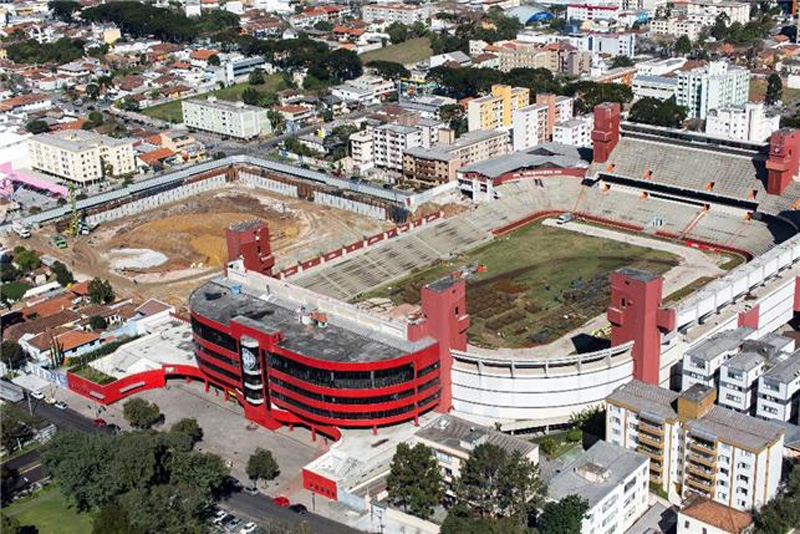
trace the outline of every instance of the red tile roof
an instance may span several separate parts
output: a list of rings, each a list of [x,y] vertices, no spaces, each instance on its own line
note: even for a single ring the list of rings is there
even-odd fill
[[[26,318],[34,316],[41,317],[45,317],[73,308],[73,303],[70,297],[61,295],[37,303],[26,307],[21,310],[23,314]]]
[[[139,155],[138,158],[148,165],[153,165],[161,161],[174,155],[175,152],[167,148],[161,148]]]
[[[11,111],[15,108],[47,100],[49,98],[47,95],[35,93],[33,94],[21,95],[0,101],[0,111]]]
[[[753,517],[749,513],[737,510],[699,495],[695,495],[686,502],[681,510],[682,514],[732,534],[740,534],[753,523]]]
[[[218,54],[219,52],[215,50],[207,49],[203,49],[201,50],[197,50],[191,53],[191,58],[196,60],[207,61],[211,57]]]

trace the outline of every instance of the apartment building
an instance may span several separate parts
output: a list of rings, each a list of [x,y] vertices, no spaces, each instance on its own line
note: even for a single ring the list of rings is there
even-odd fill
[[[675,96],[677,85],[677,78],[670,76],[646,75],[637,73],[633,78],[632,89],[635,101],[642,98],[656,98],[660,100],[667,100]]]
[[[581,534],[613,534],[627,531],[649,508],[649,459],[646,455],[621,448],[604,441],[598,441],[572,463],[562,468],[548,482],[547,500],[558,501],[569,495],[579,495],[587,501],[588,509],[582,523]]]
[[[210,96],[207,100],[195,99],[182,100],[182,106],[184,123],[187,127],[241,139],[249,139],[268,134],[273,131],[265,109],[260,107],[247,105],[242,102],[231,102],[220,100]]]
[[[526,440],[518,438],[449,414],[440,416],[414,434],[412,441],[416,443],[421,443],[433,450],[446,483],[450,483],[460,477],[460,469],[469,458],[476,447],[483,444],[490,444],[495,445],[510,453],[517,452],[535,464],[539,463],[538,445]]]
[[[83,130],[64,130],[56,132],[41,134],[28,139],[28,149],[32,168],[57,176],[71,182],[82,185],[98,182],[110,176],[118,176],[135,172],[136,168],[132,139],[117,139]]]
[[[695,118],[706,119],[710,110],[743,104],[748,101],[749,91],[750,71],[746,68],[736,66],[724,61],[716,61],[695,66],[689,63],[677,72],[677,81],[676,98],[677,104],[686,108],[688,118]]]
[[[697,384],[718,388],[720,381],[720,369],[723,363],[739,352],[744,341],[755,337],[757,333],[756,329],[748,327],[739,327],[739,328],[715,334],[699,344],[691,348],[685,352],[682,363],[682,390],[684,391]]]
[[[354,133],[349,137],[350,151],[350,155],[356,168],[361,172],[371,169],[374,165],[373,138],[373,132],[370,130],[363,130]]]
[[[517,41],[513,41],[498,47],[492,47],[492,53],[498,55],[499,66],[499,70],[503,72],[508,72],[516,68],[549,68],[547,53],[542,45],[535,43]]]
[[[780,128],[780,115],[766,109],[763,103],[756,103],[748,102],[741,105],[729,106],[710,111],[706,119],[706,133],[711,136],[729,139],[762,143],[768,139],[772,133]]]
[[[768,364],[768,368],[758,380],[758,395],[756,413],[759,417],[785,422],[800,424],[800,349],[791,354],[781,354]]]
[[[650,483],[659,486],[668,494],[670,501],[678,503],[694,495],[700,495],[739,510],[758,509],[776,494],[782,470],[784,427],[775,423],[754,418],[714,404],[717,392],[712,387],[696,384],[682,394],[634,380],[619,388],[606,399],[607,410],[606,423],[607,440],[626,449],[635,450],[650,457]]]
[[[360,77],[349,81],[344,84],[337,86],[331,87],[331,94],[347,102],[354,102],[362,105],[366,105],[376,103],[396,91],[395,84],[392,80],[387,80],[377,76],[364,75]]]
[[[702,23],[684,16],[674,16],[664,19],[657,19],[650,21],[650,35],[678,37],[686,36],[693,42],[697,40],[701,32],[706,25]]]
[[[738,22],[744,26],[750,19],[750,4],[746,2],[742,2],[727,0],[691,0],[683,3],[676,3],[673,12],[676,15],[681,15],[685,16],[690,20],[706,25],[713,25],[720,15],[726,15],[729,25]]]
[[[399,171],[403,171],[403,155],[405,151],[422,145],[422,132],[418,128],[396,124],[386,124],[373,129],[373,150],[374,166]]]
[[[584,37],[581,48],[595,54],[606,54],[614,57],[619,56],[625,56],[633,59],[635,53],[636,33],[591,33]]]
[[[594,122],[592,114],[585,117],[573,118],[556,124],[553,130],[553,141],[561,144],[587,148],[591,148],[593,145],[591,137]]]
[[[478,130],[464,134],[460,138],[453,140],[453,130],[440,130],[439,143],[431,148],[418,147],[406,150],[403,156],[403,178],[418,184],[433,186],[456,180],[456,172],[463,166],[495,158],[507,154],[509,150],[509,140],[507,132],[496,130]]]
[[[573,116],[574,98],[549,94],[537,94],[535,104],[515,110],[513,114],[513,141],[514,151],[520,151],[552,140],[555,126],[559,123],[570,120]]]
[[[588,21],[616,19],[621,11],[619,5],[604,3],[576,3],[567,5],[567,20],[575,20]]]
[[[425,23],[430,19],[433,13],[438,7],[434,4],[423,4],[386,3],[382,4],[372,4],[364,6],[362,12],[362,18],[367,23],[372,23],[380,21],[389,24],[397,22],[409,26],[417,22]]]
[[[530,101],[530,91],[526,88],[513,87],[506,85],[494,85],[491,89],[491,94],[483,97],[470,100],[468,104],[467,114],[469,131],[509,128],[512,124],[513,115],[515,111],[529,105]]]

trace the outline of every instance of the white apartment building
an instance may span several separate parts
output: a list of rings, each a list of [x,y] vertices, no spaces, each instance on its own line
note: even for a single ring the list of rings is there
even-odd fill
[[[635,101],[642,98],[656,98],[660,100],[667,100],[675,96],[677,85],[677,78],[669,76],[650,75],[637,73],[633,78],[632,89]]]
[[[726,61],[709,62],[709,63],[690,70],[682,70],[677,73],[678,83],[676,93],[677,104],[686,107],[688,118],[696,118],[705,119],[710,110],[735,105],[744,104],[748,99],[749,91],[750,71],[746,68],[731,65]]]
[[[740,348],[745,341],[754,338],[757,333],[756,329],[748,327],[740,327],[736,329],[718,333],[686,351],[683,357],[681,388],[684,392],[696,384],[700,384],[717,389],[720,381],[720,367],[732,357],[740,352]]]
[[[587,500],[589,506],[581,528],[581,534],[613,534],[627,531],[649,508],[649,459],[646,455],[624,449],[604,441],[598,441],[575,461],[560,470],[548,483],[547,500],[558,501],[569,495],[576,494]]]
[[[687,36],[692,42],[696,41],[706,24],[689,18],[685,16],[674,16],[664,19],[657,19],[650,21],[650,34],[655,35],[672,36],[676,37]]]
[[[354,164],[359,171],[363,172],[374,167],[373,134],[372,130],[361,130],[351,135],[349,139],[350,147],[350,154]]]
[[[757,352],[746,352],[742,351],[731,358],[720,367],[720,379],[718,397],[719,404],[742,413],[754,415],[757,396],[758,379],[763,373],[767,357]]]
[[[434,11],[438,7],[434,4],[425,4],[415,5],[400,3],[390,3],[386,4],[372,4],[363,6],[362,17],[365,22],[370,23],[382,21],[388,25],[395,22],[410,26],[417,22],[424,23],[430,19]]]
[[[668,495],[670,501],[677,504],[694,495],[700,495],[739,510],[758,509],[776,494],[781,476],[785,431],[783,426],[715,405],[716,390],[698,383],[681,394],[633,379],[619,388],[607,398],[606,432],[608,441],[630,450],[635,450],[650,457],[650,483],[660,486]]]
[[[379,102],[382,99],[396,91],[394,81],[384,79],[378,76],[363,75],[360,77],[349,81],[344,84],[331,88],[332,95],[342,99],[346,102],[354,102],[365,105]]]
[[[800,423],[800,349],[791,355],[785,354],[778,355],[772,366],[759,378],[758,389],[758,395],[756,413],[759,417],[786,422]]]
[[[422,132],[417,128],[395,124],[386,124],[373,129],[373,154],[375,166],[399,171],[403,170],[403,154],[406,149],[422,146]]]
[[[132,139],[117,139],[83,130],[65,130],[35,136],[28,139],[28,148],[31,164],[33,168],[81,185],[97,182],[109,176],[118,176],[135,172],[136,168]]]
[[[513,151],[521,151],[546,142],[553,140],[555,125],[567,121],[573,118],[574,101],[570,97],[540,94],[536,98],[536,103],[513,111],[512,117],[513,133]]]
[[[710,111],[706,119],[706,133],[711,136],[729,139],[761,143],[768,139],[772,133],[780,128],[780,115],[766,109],[763,103],[756,103],[748,102],[741,105],[729,106]]]
[[[553,131],[553,141],[567,145],[589,148],[593,146],[591,135],[594,123],[593,119],[593,115],[582,117],[578,117],[556,124]]]
[[[576,3],[567,5],[566,19],[571,20],[591,21],[598,20],[608,20],[617,19],[620,11],[619,5],[615,4]]]
[[[593,33],[584,37],[581,48],[596,54],[607,54],[611,56],[625,56],[630,58],[634,57],[635,53],[636,33]]]
[[[723,14],[727,16],[729,25],[733,23],[738,22],[743,25],[750,21],[750,4],[746,2],[742,2],[727,0],[690,0],[689,2],[676,4],[674,10],[675,15],[684,15],[689,19],[705,25],[713,25],[716,21],[717,17]]]
[[[231,102],[218,100],[214,97],[210,97],[206,100],[192,99],[182,101],[183,119],[187,127],[242,139],[249,139],[268,134],[273,131],[265,108],[247,105],[242,102]]]

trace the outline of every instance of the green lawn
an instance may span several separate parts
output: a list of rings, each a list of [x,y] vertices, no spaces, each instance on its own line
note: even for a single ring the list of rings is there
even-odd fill
[[[249,87],[253,87],[263,93],[274,93],[286,88],[285,83],[281,74],[274,74],[266,77],[266,83],[252,86],[245,82],[233,85],[203,94],[193,98],[202,98],[209,95],[213,95],[223,100],[234,101],[239,101],[243,92]],[[149,116],[166,121],[178,123],[183,122],[181,100],[174,100],[163,104],[143,109],[142,113]]]
[[[88,365],[81,366],[71,369],[71,372],[77,375],[87,379],[97,384],[102,385],[109,384],[117,379],[100,371]]]
[[[368,52],[360,56],[362,63],[366,64],[371,61],[383,60],[406,64],[415,63],[429,58],[433,55],[429,39],[425,37],[411,39],[396,45],[387,46],[380,49]]]
[[[605,311],[609,303],[610,291],[609,277],[611,272],[623,266],[638,268],[661,274],[678,264],[679,258],[673,254],[542,225],[536,222],[496,239],[490,243],[468,252],[452,261],[439,264],[361,297],[385,297],[397,302],[418,303],[421,286],[468,265],[485,264],[487,271],[468,278],[467,305],[472,321],[468,334],[470,343],[486,347],[528,347],[550,342]]]
[[[759,101],[763,100],[766,93],[767,85],[767,81],[764,79],[753,78],[750,82],[750,94],[749,99],[752,100]],[[784,85],[782,97],[782,103],[791,107],[800,102],[800,89],[792,89]]]
[[[5,508],[4,513],[17,519],[21,526],[35,526],[40,534],[86,534],[92,531],[92,519],[90,515],[80,513],[69,507],[63,495],[57,487],[51,486],[30,499],[24,499],[16,502]]]
[[[19,301],[20,299],[26,292],[31,287],[30,284],[23,282],[11,282],[0,285],[0,294],[3,300],[15,301]]]
[[[535,438],[530,441],[540,445],[540,453],[551,459],[555,459],[573,451],[581,449],[582,445],[581,441],[571,441],[567,439],[570,432],[569,430]],[[554,443],[554,450],[550,455],[541,450],[541,444],[545,441],[550,441]]]

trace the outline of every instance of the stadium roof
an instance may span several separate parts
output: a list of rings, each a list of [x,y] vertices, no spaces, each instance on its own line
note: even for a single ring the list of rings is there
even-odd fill
[[[528,168],[550,168],[554,167],[565,168],[586,167],[589,163],[583,160],[577,147],[554,142],[536,146],[528,151],[515,152],[502,157],[472,164],[461,168],[460,172],[465,173],[472,172],[481,174],[489,178],[496,178],[513,171]]]

